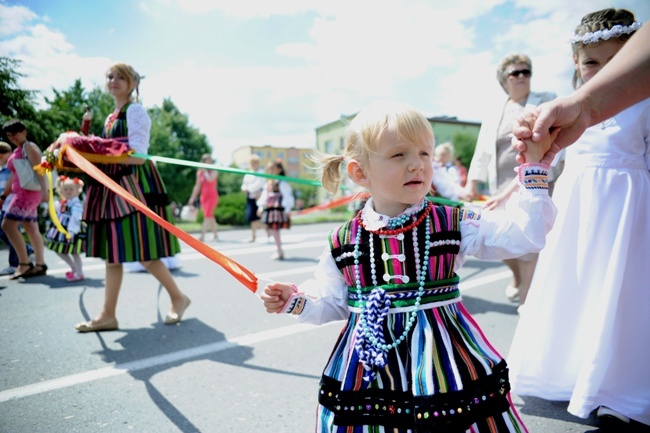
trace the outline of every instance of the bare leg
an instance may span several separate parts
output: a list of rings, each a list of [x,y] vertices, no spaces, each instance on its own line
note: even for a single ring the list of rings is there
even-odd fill
[[[530,287],[534,273],[538,257],[536,254],[535,258],[529,261],[520,261],[521,280],[521,284],[520,288],[519,297],[520,304],[524,305],[527,295],[528,291]]]
[[[201,235],[199,239],[199,240],[203,242],[205,239],[206,228],[207,220],[206,216],[204,214],[204,218],[201,227]]]
[[[216,241],[218,238],[218,226],[217,222],[216,217],[213,216],[211,219],[212,226],[213,230],[214,238]]]
[[[74,262],[75,268],[74,272],[80,275],[83,275],[82,264],[82,258],[80,254],[71,254],[72,258]]]
[[[172,305],[170,309],[170,313],[175,314],[179,311],[181,311],[185,305],[185,296],[178,287],[171,273],[161,260],[151,260],[153,261],[141,262],[141,263],[145,269],[153,275],[164,287],[170,296]]]
[[[251,222],[251,240],[249,241],[254,242],[256,239],[256,234],[257,230],[262,228],[262,225],[260,220],[255,220]]]
[[[103,323],[116,318],[116,308],[123,277],[123,267],[121,263],[107,263],[106,264],[104,305],[100,314],[91,321],[92,324]]]
[[[11,220],[5,218],[2,223],[2,228],[17,254],[19,261],[19,265],[16,269],[14,275],[19,275],[29,270],[29,266],[25,265],[30,263],[28,254],[27,253],[25,243],[23,238],[19,231],[19,221]],[[35,253],[36,251],[36,246],[34,245]]]
[[[39,230],[38,224],[35,220],[31,222],[23,222],[23,226],[27,234],[31,244],[34,250],[35,258],[35,265],[41,265],[45,264],[44,259],[44,243],[43,238]],[[21,248],[26,253],[24,242],[24,239]],[[21,258],[21,263],[25,263],[22,260]],[[29,256],[26,256],[27,261]]]
[[[58,257],[66,263],[71,268],[71,272],[76,272],[76,265],[71,255],[66,254],[56,253]]]
[[[269,229],[269,232],[275,241],[275,242],[277,249],[277,256],[275,255],[272,256],[273,259],[278,259],[283,260],[284,256],[282,249],[282,243],[281,239],[280,230],[278,229]]]
[[[217,240],[218,239],[217,228],[217,224],[216,219],[212,213],[211,217],[204,220],[207,224],[207,229],[213,232],[213,240]]]
[[[520,287],[521,283],[520,265],[519,267],[520,261],[517,259],[507,259],[502,261],[508,266],[512,272],[513,275],[512,284],[513,287]]]

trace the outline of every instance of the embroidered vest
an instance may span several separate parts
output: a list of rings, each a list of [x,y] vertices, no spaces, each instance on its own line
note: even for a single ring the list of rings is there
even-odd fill
[[[358,218],[354,218],[333,231],[329,238],[331,253],[348,286],[348,305],[355,308],[359,303],[355,279],[355,263],[354,254],[357,231],[362,229],[360,245],[358,245],[360,278],[364,296],[373,290],[371,262],[374,262],[374,268],[377,285],[385,290],[391,298],[391,308],[397,308],[412,305],[419,286],[418,281],[418,270],[419,264],[415,264],[414,243],[414,236],[420,249],[424,248],[426,241],[425,231],[426,225],[424,220],[412,230],[392,235],[373,234],[365,230],[361,225]],[[421,304],[448,300],[459,296],[457,285],[460,278],[454,273],[454,260],[460,249],[459,208],[444,206],[435,206],[430,210],[429,259],[428,273],[425,277],[425,294],[422,299]]]

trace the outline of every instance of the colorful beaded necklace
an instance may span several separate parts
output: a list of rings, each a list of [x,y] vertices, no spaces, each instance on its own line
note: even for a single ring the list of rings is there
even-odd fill
[[[386,344],[374,335],[368,323],[368,312],[366,306],[367,302],[363,295],[360,274],[359,260],[360,255],[359,248],[361,241],[361,227],[365,228],[360,212],[359,217],[360,226],[357,231],[353,251],[356,293],[358,297],[361,310],[359,320],[362,333],[373,346],[383,351],[395,348],[404,340],[414,323],[424,290],[425,281],[428,269],[429,258],[431,221],[429,215],[432,204],[425,199],[422,204],[421,209],[428,203],[425,212],[407,226],[392,230],[380,229],[381,235],[396,236],[403,238],[403,233],[412,229],[413,242],[417,280],[419,285],[416,299],[413,308],[410,312],[408,321],[402,334],[391,344]],[[374,231],[367,230],[370,234],[369,243],[372,286],[377,287],[376,271],[375,266],[373,236]],[[421,264],[417,235],[417,227],[426,218],[425,244]],[[388,299],[386,307],[389,307],[390,301]],[[402,224],[409,220],[405,219]]]

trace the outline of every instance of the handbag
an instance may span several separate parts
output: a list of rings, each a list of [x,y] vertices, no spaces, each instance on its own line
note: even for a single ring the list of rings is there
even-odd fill
[[[32,165],[27,158],[27,153],[23,147],[22,158],[13,160],[14,168],[18,177],[21,188],[31,191],[41,191],[41,184],[35,171],[34,170]]]
[[[195,222],[197,221],[198,213],[198,209],[195,207],[186,205],[181,208],[180,216],[180,220],[186,222]]]

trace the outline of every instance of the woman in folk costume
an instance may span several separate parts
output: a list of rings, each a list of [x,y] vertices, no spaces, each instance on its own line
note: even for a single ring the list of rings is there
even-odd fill
[[[160,259],[173,256],[181,250],[176,238],[99,182],[92,180],[88,183],[83,219],[87,224],[87,256],[103,258],[106,264],[106,277],[105,298],[102,310],[94,319],[75,325],[78,332],[92,332],[117,329],[116,307],[123,276],[123,262],[139,261],[158,280],[167,291],[171,300],[171,307],[165,319],[166,324],[178,323],[191,301],[179,289],[170,272]],[[106,120],[101,137],[128,144],[130,150],[141,153],[148,153],[151,120],[145,109],[137,102],[138,88],[141,76],[130,66],[119,62],[110,67],[106,76],[107,89],[115,99],[116,109]],[[164,185],[155,166],[151,161],[129,156],[118,163],[98,164],[98,168],[135,197],[167,221],[173,222],[169,199]],[[78,141],[90,140],[79,136]],[[136,98],[131,97],[135,90]]]
[[[291,313],[302,321],[319,324],[334,320],[347,320],[324,371],[320,385],[317,433],[380,432],[403,433],[446,432],[526,432],[510,400],[507,367],[461,302],[456,269],[471,255],[486,259],[499,259],[541,250],[554,219],[555,209],[548,195],[546,185],[548,165],[526,164],[518,168],[521,187],[505,211],[476,211],[432,204],[426,198],[433,176],[432,158],[434,141],[430,123],[419,111],[399,103],[382,103],[362,110],[351,123],[343,155],[322,155],[319,159],[323,171],[322,184],[331,192],[336,191],[340,180],[340,167],[343,163],[351,179],[370,192],[371,197],[358,215],[333,231],[316,271],[316,279],[305,282],[300,288],[288,283],[272,283],[265,287],[261,296],[268,313]],[[551,143],[548,139],[544,146],[529,147],[528,161],[539,160]]]
[[[57,217],[61,228],[65,229],[65,232],[60,231],[56,225],[52,225],[46,234],[47,248],[55,252],[72,269],[65,274],[66,281],[73,282],[80,281],[85,278],[83,273],[81,253],[85,252],[85,228],[81,221],[83,212],[83,204],[80,198],[84,184],[81,179],[60,175],[56,182],[56,188],[59,198],[55,205]]]

